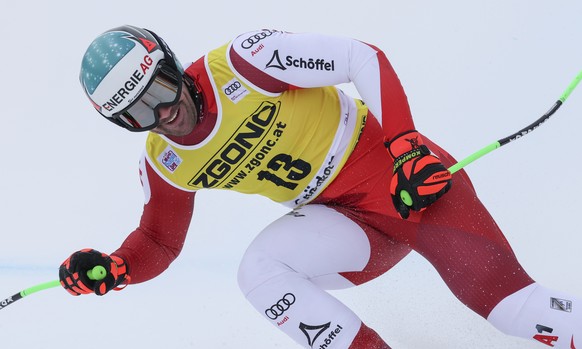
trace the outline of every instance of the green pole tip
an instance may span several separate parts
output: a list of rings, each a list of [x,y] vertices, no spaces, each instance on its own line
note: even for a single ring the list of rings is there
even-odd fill
[[[107,273],[106,269],[102,266],[98,265],[99,266],[96,266],[92,269],[87,271],[87,276],[92,280],[100,280],[104,279],[107,274]]]
[[[581,70],[564,92],[559,99],[562,103],[566,101],[566,100],[573,91],[575,89],[582,79],[582,72]]]
[[[413,205],[413,201],[410,195],[406,190],[402,190],[400,193],[400,197],[403,203],[409,207]]]

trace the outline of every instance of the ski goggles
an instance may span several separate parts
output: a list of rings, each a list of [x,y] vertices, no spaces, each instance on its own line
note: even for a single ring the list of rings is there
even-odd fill
[[[132,104],[121,111],[112,115],[109,119],[115,123],[131,131],[137,132],[150,130],[156,127],[159,123],[159,109],[165,107],[174,105],[179,101],[182,88],[182,76],[175,67],[166,63],[162,60],[156,68],[152,78],[142,93]]]

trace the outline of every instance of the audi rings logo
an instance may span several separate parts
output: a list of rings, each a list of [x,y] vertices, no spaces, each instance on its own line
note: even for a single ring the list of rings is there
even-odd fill
[[[291,293],[286,293],[277,303],[273,305],[268,309],[265,310],[265,313],[268,318],[272,320],[275,320],[291,307],[291,305],[295,303],[296,297]]]
[[[242,87],[241,83],[238,81],[234,81],[234,82],[225,88],[224,89],[224,93],[228,96],[229,96],[237,90]]]
[[[250,91],[235,77],[229,81],[224,84],[221,88],[224,93],[228,98],[232,102],[236,104],[250,94]]]
[[[263,31],[258,33],[251,36],[246,39],[241,43],[241,47],[244,49],[249,49],[262,40],[270,36],[275,32],[270,30],[265,30]]]

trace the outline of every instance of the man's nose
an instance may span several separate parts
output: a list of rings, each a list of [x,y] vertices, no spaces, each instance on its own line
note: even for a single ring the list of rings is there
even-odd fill
[[[172,106],[166,106],[162,107],[159,107],[158,109],[158,113],[160,120],[164,120],[170,117],[170,116],[172,112]]]

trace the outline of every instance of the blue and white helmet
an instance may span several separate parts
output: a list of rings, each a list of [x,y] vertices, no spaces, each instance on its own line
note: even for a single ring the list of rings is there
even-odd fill
[[[172,52],[162,39],[151,31],[129,25],[125,25],[105,32],[97,37],[90,45],[83,56],[80,74],[80,83],[96,110],[107,119],[132,131],[142,131],[154,128],[160,120],[156,112],[159,107],[177,102],[181,91],[183,68]]]

